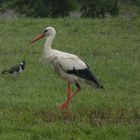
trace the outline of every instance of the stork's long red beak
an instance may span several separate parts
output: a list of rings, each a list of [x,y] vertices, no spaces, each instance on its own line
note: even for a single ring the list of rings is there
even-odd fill
[[[45,33],[42,33],[40,34],[33,39],[30,43],[31,44],[44,37],[45,35]]]

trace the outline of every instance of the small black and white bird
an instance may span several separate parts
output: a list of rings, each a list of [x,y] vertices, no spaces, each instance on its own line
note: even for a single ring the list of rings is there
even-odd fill
[[[14,66],[7,70],[3,70],[1,74],[7,74],[7,73],[12,75],[16,77],[17,79],[18,74],[22,72],[25,68],[25,60],[22,60],[20,64]]]

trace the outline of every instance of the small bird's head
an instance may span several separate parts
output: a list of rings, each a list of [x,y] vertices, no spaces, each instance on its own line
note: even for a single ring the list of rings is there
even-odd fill
[[[50,36],[53,40],[56,34],[56,29],[55,31],[54,27],[46,27],[41,34],[40,34],[33,39],[30,44],[31,44],[42,38],[46,36],[47,37],[49,37]]]
[[[25,65],[25,60],[22,60],[20,64],[21,65]]]

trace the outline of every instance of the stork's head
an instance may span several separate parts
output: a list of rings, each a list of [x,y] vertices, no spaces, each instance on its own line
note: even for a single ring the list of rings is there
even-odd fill
[[[55,39],[54,38],[56,34],[56,32],[54,28],[52,27],[46,27],[41,34],[40,34],[34,38],[31,42],[31,44],[42,38],[46,36],[46,37],[50,37],[51,39]]]

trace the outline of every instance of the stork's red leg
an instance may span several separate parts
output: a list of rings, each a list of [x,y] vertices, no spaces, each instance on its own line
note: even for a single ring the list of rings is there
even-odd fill
[[[81,89],[80,85],[77,83],[76,82],[77,90],[71,95],[70,99],[71,98],[77,94]]]
[[[71,81],[68,81],[68,85],[67,94],[67,98],[65,102],[60,106],[60,109],[66,109],[64,108],[68,109],[69,103],[71,98],[70,93],[71,95],[70,82]]]
[[[70,81],[68,81],[68,89],[67,98],[65,102],[60,106],[60,109],[63,109],[61,110],[65,109],[69,109],[68,106],[69,108],[69,103],[72,97],[76,95],[81,89],[80,85],[77,83],[76,82],[77,90],[71,95],[70,96],[71,92],[70,85]]]

